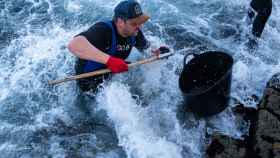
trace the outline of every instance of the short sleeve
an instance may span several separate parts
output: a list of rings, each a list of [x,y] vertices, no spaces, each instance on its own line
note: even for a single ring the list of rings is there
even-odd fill
[[[105,51],[107,49],[111,46],[111,36],[112,32],[111,28],[104,23],[103,22],[99,22],[90,27],[88,30],[81,33],[79,35],[83,36],[93,45],[97,48],[101,50],[101,51]]]

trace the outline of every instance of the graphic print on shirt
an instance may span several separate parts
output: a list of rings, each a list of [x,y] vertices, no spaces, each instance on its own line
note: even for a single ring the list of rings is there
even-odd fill
[[[120,52],[125,52],[130,50],[130,45],[128,44],[125,45],[117,44],[117,51]]]

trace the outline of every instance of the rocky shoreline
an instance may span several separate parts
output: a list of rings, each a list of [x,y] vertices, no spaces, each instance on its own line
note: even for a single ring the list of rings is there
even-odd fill
[[[239,117],[250,124],[249,131],[249,135],[245,136],[243,140],[238,140],[225,135],[223,135],[216,133],[211,136],[211,142],[208,146],[206,152],[206,157],[211,158],[280,158],[280,73],[274,75],[267,84],[263,97],[257,107],[257,109],[253,108],[247,108],[240,104],[233,108],[233,110],[237,117]]]

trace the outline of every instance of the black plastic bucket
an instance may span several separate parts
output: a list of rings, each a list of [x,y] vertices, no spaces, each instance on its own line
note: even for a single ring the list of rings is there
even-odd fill
[[[187,57],[191,54],[185,56],[184,61],[184,67],[179,79],[179,87],[183,93],[185,106],[198,116],[203,117],[214,115],[224,110],[228,105],[229,100],[230,96],[231,82],[232,70],[233,60],[231,56],[225,53],[216,51],[209,51],[199,55],[193,54],[194,58],[192,58],[187,64],[186,61]]]

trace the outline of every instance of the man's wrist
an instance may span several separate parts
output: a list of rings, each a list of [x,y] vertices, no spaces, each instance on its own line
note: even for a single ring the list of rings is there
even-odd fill
[[[97,56],[92,56],[90,60],[104,64],[106,64],[108,61],[110,57],[111,56],[105,53],[101,52],[96,53],[95,51],[96,55]]]
[[[106,64],[111,56],[107,55],[104,57],[104,64]]]

